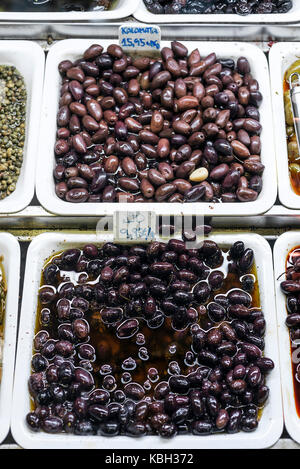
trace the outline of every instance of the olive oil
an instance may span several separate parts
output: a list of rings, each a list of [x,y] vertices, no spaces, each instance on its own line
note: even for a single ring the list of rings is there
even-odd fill
[[[196,370],[199,365],[195,363],[194,365],[186,362],[186,352],[191,350],[192,338],[189,326],[182,330],[176,330],[172,327],[171,318],[166,316],[163,326],[156,329],[150,329],[143,318],[139,318],[140,323],[139,334],[127,339],[118,339],[114,328],[103,323],[100,312],[103,307],[94,309],[91,301],[91,309],[85,314],[85,318],[90,324],[90,339],[89,344],[93,346],[96,352],[96,358],[94,362],[92,371],[95,381],[95,386],[100,388],[103,377],[103,370],[107,366],[116,380],[117,388],[123,387],[124,373],[130,372],[132,382],[136,382],[142,385],[146,384],[146,396],[152,397],[156,381],[167,381],[169,377],[168,369],[171,362],[176,362],[179,366],[180,372],[184,375]],[[213,291],[207,303],[211,303],[216,295],[225,294],[231,290],[241,288],[240,276],[235,273],[228,272],[227,250],[223,250],[223,265],[211,270],[223,270],[225,277],[221,290]],[[55,306],[51,312],[51,324],[45,328],[41,323],[41,312],[43,308],[39,300],[35,333],[44,330],[48,331],[52,339],[58,340],[57,332],[59,323],[55,311]],[[79,284],[81,275],[86,275],[86,284],[94,285],[98,280],[82,272],[78,273],[72,272],[61,272],[62,276],[58,283],[64,283],[70,281],[75,285]],[[251,294],[252,298],[252,308],[261,309],[260,297],[255,263],[250,273],[255,277],[254,290]],[[205,330],[210,330],[208,313],[199,316],[198,324]],[[153,383],[149,378],[149,369],[157,369],[158,375]],[[59,258],[62,253],[56,253],[45,263],[45,267],[55,259]],[[42,275],[41,288],[46,286]],[[74,365],[79,367],[79,361]],[[214,324],[215,328],[219,324]]]
[[[296,60],[287,70],[285,74],[283,83],[284,101],[285,112],[286,126],[286,134],[288,154],[289,166],[290,181],[293,191],[298,195],[300,195],[300,155],[296,135],[293,118],[291,102],[290,97],[290,92],[288,82],[291,74],[300,71],[300,61]]]

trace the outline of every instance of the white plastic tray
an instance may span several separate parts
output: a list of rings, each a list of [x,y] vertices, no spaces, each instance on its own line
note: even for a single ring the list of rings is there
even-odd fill
[[[117,0],[115,6],[110,10],[105,11],[71,12],[41,12],[43,13],[35,12],[0,12],[0,21],[42,21],[49,22],[53,21],[66,22],[72,22],[89,21],[94,22],[114,20],[125,18],[133,14],[133,13],[138,7],[139,0]]]
[[[275,43],[271,48],[269,54],[272,99],[274,122],[275,143],[278,177],[278,183],[279,197],[282,204],[291,209],[300,209],[300,197],[293,190],[291,185],[289,176],[288,155],[287,147],[286,130],[283,91],[283,81],[285,72],[291,64],[300,58],[300,42]]]
[[[5,314],[3,357],[2,377],[0,381],[0,443],[4,440],[8,433],[10,425],[12,396],[13,386],[13,379],[15,360],[15,354],[16,338],[18,318],[18,310],[20,271],[20,247],[18,241],[11,235],[7,233],[0,233],[0,256],[3,256],[3,264],[7,285],[6,309]]]
[[[300,20],[300,0],[293,0],[293,6],[291,10],[284,14],[254,14],[243,16],[235,14],[161,14],[159,15],[150,13],[142,0],[140,0],[138,9],[135,11],[134,16],[137,20],[147,23],[182,23],[180,24],[189,23],[197,23],[224,24],[228,25],[233,24],[259,24],[276,23],[280,24],[289,23],[294,23]]]
[[[265,354],[275,362],[276,366],[267,379],[267,384],[270,388],[270,398],[265,408],[257,431],[250,433],[239,433],[232,435],[221,434],[203,437],[189,435],[177,436],[173,439],[165,439],[155,436],[148,436],[136,439],[124,436],[112,438],[97,436],[83,437],[65,434],[51,435],[44,433],[34,433],[27,426],[25,420],[26,415],[30,410],[30,399],[27,385],[30,374],[30,365],[35,325],[38,290],[40,285],[41,270],[45,260],[54,253],[70,247],[96,242],[101,243],[114,240],[111,234],[97,235],[54,233],[45,233],[35,238],[28,249],[20,324],[14,388],[12,422],[12,431],[15,441],[24,448],[40,448],[73,449],[78,448],[93,449],[144,449],[169,449],[264,448],[269,447],[276,443],[281,436],[283,424],[276,322],[272,266],[272,254],[269,244],[261,236],[253,234],[241,234],[237,235],[221,234],[209,238],[224,246],[229,246],[239,238],[249,247],[254,249],[261,297],[261,302],[267,325]]]
[[[97,39],[89,40],[64,40],[52,46],[47,57],[39,151],[39,156],[36,180],[36,186],[37,196],[42,206],[50,212],[61,215],[88,215],[92,216],[111,215],[114,211],[127,209],[142,210],[152,210],[159,215],[179,215],[183,214],[188,215],[203,214],[207,215],[238,216],[262,214],[269,210],[275,202],[277,193],[275,161],[273,143],[273,133],[268,64],[264,54],[259,48],[251,44],[231,42],[184,42],[190,51],[198,47],[202,55],[206,55],[214,51],[220,57],[229,57],[236,59],[241,56],[246,56],[250,63],[253,75],[258,81],[264,98],[260,109],[261,121],[263,128],[261,135],[262,147],[262,161],[266,168],[263,178],[264,183],[262,191],[257,200],[253,202],[220,204],[200,203],[183,204],[179,203],[155,203],[151,204],[139,203],[129,204],[107,203],[85,203],[77,204],[69,203],[60,199],[56,196],[53,178],[53,171],[55,162],[54,151],[56,132],[56,117],[57,113],[61,80],[57,67],[60,62],[65,59],[77,60],[92,43],[99,42],[105,47],[114,41]],[[161,46],[171,45],[168,41],[163,41]]]
[[[24,149],[22,169],[14,192],[4,199],[0,201],[0,213],[2,214],[18,212],[24,209],[32,200],[34,193],[34,177],[37,152],[42,94],[43,85],[45,56],[43,50],[38,44],[28,41],[0,41],[0,64],[15,66],[23,76],[25,81],[27,93],[26,122],[26,135]]]
[[[280,365],[283,401],[284,417],[286,429],[292,438],[298,443],[300,443],[300,418],[297,413],[295,402],[290,347],[290,342],[289,331],[285,323],[287,316],[286,301],[286,297],[280,289],[280,283],[286,278],[282,275],[286,268],[286,259],[289,252],[295,247],[300,246],[300,231],[291,231],[285,233],[279,237],[274,246],[274,264],[275,286],[277,309],[277,316],[279,340]],[[278,281],[279,276],[281,276]]]

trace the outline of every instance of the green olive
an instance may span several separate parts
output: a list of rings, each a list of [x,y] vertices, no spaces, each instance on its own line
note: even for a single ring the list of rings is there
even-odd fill
[[[293,126],[294,124],[293,114],[291,104],[292,103],[288,102],[285,105],[285,112],[286,124],[290,126]]]
[[[293,137],[295,133],[295,131],[294,126],[287,126],[286,129],[286,133],[289,138]]]
[[[0,161],[0,199],[5,198],[15,190],[23,160],[25,136],[26,108],[27,96],[25,83],[22,76],[14,66],[0,65]]]
[[[289,102],[290,102],[290,94],[289,90],[286,90],[284,93],[284,102],[285,104]]]
[[[289,168],[292,175],[293,176],[299,177],[300,175],[300,165],[295,163],[294,163],[290,165],[289,164]]]
[[[293,162],[293,163],[299,160],[300,156],[297,142],[295,141],[290,141],[288,144],[288,149],[289,161]]]

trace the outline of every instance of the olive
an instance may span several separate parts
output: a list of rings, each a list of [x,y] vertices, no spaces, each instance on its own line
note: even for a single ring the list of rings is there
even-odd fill
[[[177,376],[171,376],[169,380],[169,384],[170,388],[171,391],[177,393],[184,394],[188,392],[190,384],[189,383],[188,379],[183,376],[179,375]]]

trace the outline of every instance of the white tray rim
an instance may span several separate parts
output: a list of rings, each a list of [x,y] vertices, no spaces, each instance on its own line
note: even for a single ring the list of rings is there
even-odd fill
[[[19,289],[20,273],[20,246],[16,238],[12,235],[8,233],[0,233],[0,256],[3,256],[3,263],[7,284],[7,292],[5,314],[3,357],[3,363],[2,376],[0,384],[0,443],[4,440],[8,433],[10,426],[12,398],[16,341],[17,334],[18,316]]]

